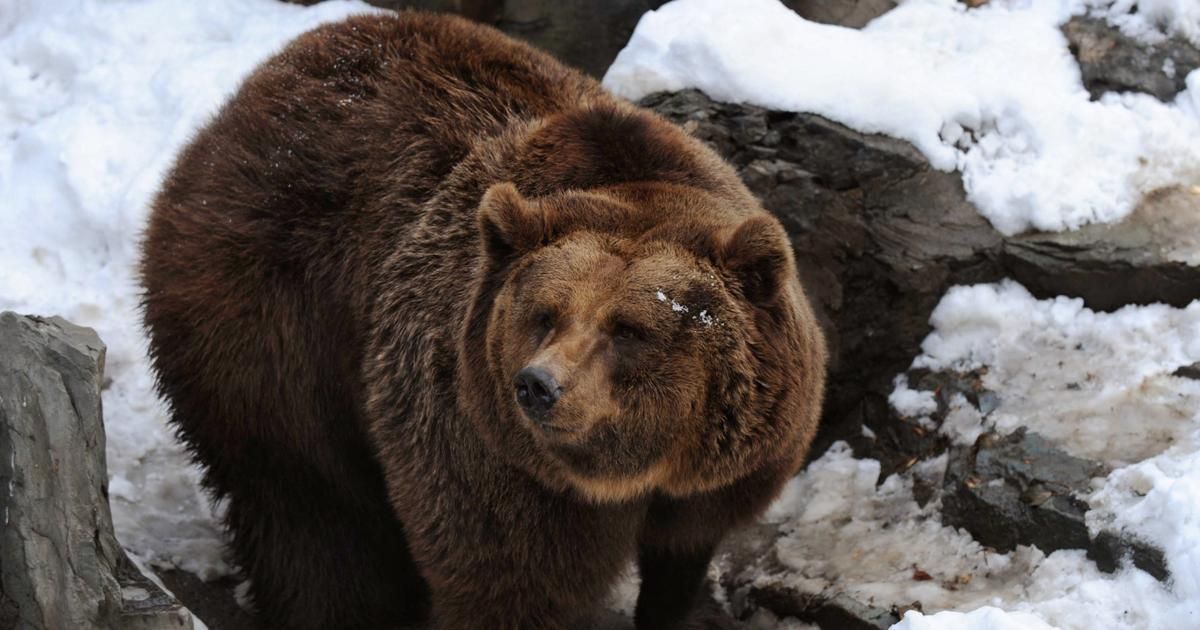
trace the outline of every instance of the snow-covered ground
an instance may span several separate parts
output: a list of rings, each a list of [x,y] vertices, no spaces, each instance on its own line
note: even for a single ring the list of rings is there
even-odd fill
[[[790,532],[778,543],[778,554],[805,588],[841,590],[875,602],[921,601],[929,616],[911,612],[897,627],[905,630],[1118,627],[1181,628],[1200,625],[1200,384],[1170,374],[1200,357],[1200,302],[1182,310],[1155,305],[1094,314],[1075,299],[1036,300],[1014,283],[952,289],[937,309],[918,364],[936,368],[988,367],[986,382],[1002,403],[985,417],[959,404],[944,428],[955,440],[970,441],[984,426],[1005,430],[1026,424],[1074,453],[1104,460],[1117,469],[1090,494],[1092,527],[1125,528],[1164,549],[1174,579],[1166,586],[1133,567],[1105,576],[1077,551],[990,553],[961,532],[941,526],[937,502],[920,507],[911,498],[914,477],[937,480],[945,461],[924,462],[876,487],[879,466],[836,446],[793,482],[768,517]],[[256,64],[300,31],[368,8],[352,1],[334,1],[307,8],[266,0],[0,0],[0,309],[62,316],[97,329],[109,346],[105,408],[114,520],[123,545],[155,566],[179,566],[207,578],[227,573],[213,510],[197,487],[198,475],[170,434],[148,370],[133,268],[147,205],[174,154]],[[862,130],[886,133],[912,141],[937,167],[961,170],[973,200],[998,228],[1010,232],[1116,221],[1128,214],[1142,196],[1161,186],[1200,184],[1200,71],[1173,104],[1128,94],[1090,102],[1057,25],[1089,8],[1140,38],[1178,32],[1200,44],[1200,1],[1137,0],[1084,0],[994,0],[984,9],[967,11],[955,0],[908,0],[861,32],[804,22],[773,0],[677,0],[646,17],[607,77],[607,85],[627,95],[695,85],[720,98],[822,114]],[[894,404],[919,417],[924,398],[900,380]],[[625,584],[617,599],[630,603],[636,581]],[[914,565],[937,579],[912,581]],[[761,614],[755,623],[768,628],[777,622]]]
[[[933,330],[913,366],[965,371],[986,367],[983,386],[996,393],[1000,404],[984,417],[960,395],[942,428],[955,442],[971,445],[984,429],[1006,433],[1025,425],[1075,455],[1097,459],[1117,469],[1106,479],[1094,479],[1089,528],[1122,529],[1164,550],[1173,579],[1166,586],[1141,570],[1126,566],[1112,576],[1099,572],[1083,551],[1059,551],[1048,555],[1027,546],[1005,555],[984,549],[965,532],[941,525],[939,500],[918,507],[911,490],[916,477],[940,487],[946,456],[918,464],[905,474],[892,476],[877,487],[879,462],[855,459],[844,445],[834,447],[789,485],[768,516],[786,531],[775,551],[792,572],[784,580],[809,592],[842,592],[883,607],[919,600],[925,610],[971,611],[985,606],[1027,613],[1064,630],[1095,628],[1180,628],[1200,625],[1200,381],[1172,375],[1178,368],[1200,362],[1200,299],[1182,310],[1161,305],[1129,306],[1112,313],[1093,313],[1077,299],[1036,300],[1017,283],[951,288],[932,315]],[[935,615],[939,626],[912,612],[901,628],[1028,627],[1023,616],[1008,617],[993,609],[964,618],[948,612]],[[934,410],[932,394],[913,391],[901,377],[891,399],[894,408],[916,420]],[[928,573],[933,579],[913,580],[915,569]]]
[[[65,0],[0,0],[0,310],[61,315],[76,323],[95,328],[108,346],[107,375],[112,384],[103,392],[112,509],[118,537],[133,552],[155,565],[176,565],[208,579],[228,572],[212,510],[197,485],[198,471],[191,466],[166,425],[165,411],[154,394],[140,322],[134,266],[148,203],[179,147],[200,127],[254,66],[298,33],[369,7],[357,2],[328,2],[308,8],[267,0],[161,0],[139,1]]]
[[[960,0],[908,0],[859,31],[805,21],[776,0],[678,0],[645,15],[604,79],[607,88],[634,99],[654,91],[697,87],[716,99],[820,114],[861,131],[883,133],[912,142],[939,169],[961,171],[971,201],[1000,231],[1010,234],[1030,229],[1060,230],[1094,222],[1114,222],[1128,215],[1147,192],[1200,178],[1200,71],[1187,77],[1189,88],[1168,105],[1142,94],[1110,94],[1097,102],[1090,101],[1059,25],[1088,8],[1123,24],[1130,32],[1152,39],[1159,25],[1200,40],[1200,3],[1193,0],[1140,1],[1137,14],[1129,13],[1134,0],[996,0],[971,11]]]

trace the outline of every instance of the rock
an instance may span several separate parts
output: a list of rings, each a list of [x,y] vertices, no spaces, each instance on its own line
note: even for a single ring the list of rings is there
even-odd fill
[[[861,28],[875,18],[897,6],[897,0],[784,0],[784,4],[806,19],[811,21],[855,28]]]
[[[1127,304],[1165,303],[1182,308],[1200,295],[1200,217],[1200,196],[1179,188],[1168,188],[1149,194],[1134,212],[1122,222],[1108,225],[1092,224],[1070,232],[1028,234],[1007,239],[1000,253],[1001,263],[1033,293],[1039,295],[1061,294],[1083,298],[1091,309],[1108,311],[1115,310]]]
[[[1174,376],[1196,380],[1200,380],[1200,363],[1196,363],[1187,366],[1183,366],[1177,369],[1173,374]]]
[[[915,390],[932,392],[938,408],[929,415],[929,424],[921,424],[920,419],[903,417],[890,408],[869,418],[867,425],[876,436],[867,452],[881,463],[879,482],[895,473],[907,470],[918,461],[933,458],[946,450],[950,443],[948,437],[939,430],[951,410],[951,403],[959,394],[985,416],[997,407],[999,402],[994,392],[985,389],[981,380],[986,370],[980,369],[965,373],[949,372],[932,372],[926,369],[912,369],[906,375],[909,387]],[[918,503],[924,505],[932,495],[932,489],[922,488],[920,480],[914,480]]]
[[[982,434],[973,447],[952,447],[947,465],[942,494],[943,524],[965,529],[980,543],[1001,552],[1010,552],[1018,545],[1033,545],[1048,554],[1061,549],[1085,549],[1101,570],[1114,572],[1122,557],[1129,556],[1135,565],[1164,581],[1168,576],[1162,552],[1127,535],[1103,531],[1093,540],[1084,521],[1089,505],[1077,497],[1090,492],[1090,479],[1108,474],[1101,463],[1070,456],[1036,434],[1020,429],[1005,437],[992,433]]]
[[[1170,575],[1163,551],[1133,537],[1120,535],[1107,531],[1102,531],[1096,536],[1088,550],[1088,558],[1093,560],[1102,571],[1113,573],[1119,566],[1120,560],[1127,558],[1137,567],[1161,581],[1167,581]]]
[[[892,611],[870,606],[841,593],[830,596],[804,593],[792,587],[775,584],[763,584],[750,587],[744,603],[749,609],[765,609],[780,617],[792,617],[801,621],[815,624],[822,628],[835,628],[839,630],[886,630],[899,621],[899,616]]]
[[[259,626],[253,616],[239,605],[237,599],[237,591],[240,580],[232,575],[208,581],[202,580],[190,572],[175,569],[159,572],[159,578],[181,603],[190,610],[212,630],[259,630]]]
[[[1078,16],[1067,22],[1063,29],[1072,53],[1078,60],[1084,84],[1094,100],[1107,92],[1141,92],[1150,94],[1163,101],[1170,101],[1186,87],[1185,80],[1188,73],[1200,66],[1200,52],[1184,36],[1174,36],[1152,46],[1125,35],[1102,19]]]
[[[1113,226],[1089,226],[1072,233],[1030,233],[1007,238],[995,230],[968,201],[958,174],[936,171],[909,143],[879,135],[863,134],[816,115],[776,111],[747,105],[714,102],[696,90],[649,95],[643,102],[715,148],[738,168],[745,182],[789,231],[805,287],[815,302],[830,343],[830,375],[825,416],[813,457],[835,440],[848,440],[859,454],[874,454],[874,444],[861,436],[864,425],[877,432],[896,423],[886,400],[895,376],[907,369],[929,330],[928,317],[949,286],[1014,278],[1038,297],[1078,296],[1093,310],[1112,310],[1127,304],[1165,303],[1183,307],[1200,293],[1200,245],[1182,241],[1171,248],[1146,247],[1163,215],[1190,226],[1199,219],[1200,196],[1179,190],[1150,196],[1129,221]],[[1185,226],[1173,231],[1196,240]]]
[[[525,40],[553,54],[563,61],[596,77],[602,76],[620,51],[628,42],[639,20],[644,13],[665,4],[666,0],[608,0],[601,2],[590,0],[504,0],[501,16],[496,25],[506,33]]]
[[[118,560],[117,576],[123,600],[121,612],[116,622],[109,627],[122,630],[191,630],[193,626],[193,616],[189,609],[184,607],[172,594],[165,591],[140,571],[122,551]],[[234,630],[223,625],[219,626],[213,624],[213,629]]]
[[[1087,504],[1074,497],[1087,491],[1091,478],[1106,474],[1101,464],[1069,456],[1035,434],[1020,430],[1004,438],[992,433],[983,434],[973,447],[953,447],[948,461],[942,494],[943,524],[965,528],[980,543],[1001,552],[1010,552],[1018,545],[1034,545],[1046,553],[1061,549],[1086,549],[1089,545],[1089,535],[1084,520]]]
[[[0,627],[32,630],[70,628],[191,629],[191,615],[132,566],[114,537],[107,497],[107,478],[100,392],[106,347],[92,331],[56,318],[23,317],[9,312],[0,314],[0,481],[4,526],[0,541]]]
[[[416,9],[456,13],[497,27],[508,34],[527,41],[551,53],[561,60],[596,77],[601,77],[628,41],[638,21],[645,12],[659,7],[668,0],[606,0],[602,2],[591,0],[366,0],[370,4],[391,10]],[[315,4],[318,0],[288,0],[302,4]]]

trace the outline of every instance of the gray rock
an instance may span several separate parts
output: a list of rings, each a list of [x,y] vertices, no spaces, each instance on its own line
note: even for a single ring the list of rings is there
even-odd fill
[[[516,36],[550,52],[563,61],[596,77],[601,77],[627,43],[642,14],[663,5],[668,0],[608,0],[601,2],[590,0],[504,0],[501,15],[495,25],[510,35]]]
[[[779,583],[762,582],[750,586],[740,604],[748,610],[766,609],[779,618],[790,617],[806,622],[815,624],[822,628],[835,628],[839,630],[886,630],[899,621],[899,617],[894,611],[867,605],[843,593],[838,593],[834,595],[807,593]]]
[[[106,627],[123,630],[191,630],[194,626],[192,613],[179,602],[172,594],[165,591],[138,569],[122,551],[118,560],[117,575],[123,600],[120,613],[116,620]],[[233,630],[235,629],[212,624],[213,630]]]
[[[885,423],[868,425],[876,436],[868,452],[881,463],[879,482],[895,473],[905,471],[917,462],[937,456],[949,447],[949,439],[939,430],[951,410],[951,402],[960,395],[985,416],[997,407],[999,402],[995,393],[985,389],[982,382],[984,369],[964,373],[952,372],[932,372],[926,369],[912,369],[906,375],[910,389],[933,393],[937,407],[929,416],[932,427],[918,423],[918,419],[901,416],[892,409],[888,409]],[[914,491],[919,504],[924,505],[932,495],[932,488],[925,488],[919,479],[914,481]]]
[[[1186,87],[1185,80],[1188,73],[1200,66],[1200,52],[1183,36],[1175,36],[1155,45],[1147,45],[1123,34],[1103,20],[1079,15],[1063,26],[1063,31],[1079,64],[1084,85],[1095,100],[1106,92],[1145,92],[1165,101],[1171,100]]]
[[[1127,559],[1134,565],[1161,581],[1166,581],[1171,577],[1163,551],[1132,536],[1118,534],[1108,531],[1102,531],[1093,539],[1088,551],[1088,557],[1094,561],[1101,570],[1109,573],[1116,571],[1122,560]]]
[[[1021,430],[1003,438],[991,433],[982,435],[973,447],[952,447],[945,476],[942,499],[944,524],[964,528],[980,543],[1001,552],[1010,552],[1018,545],[1034,545],[1046,553],[1061,549],[1087,549],[1090,537],[1083,519],[1088,505],[1074,497],[1085,492],[1092,477],[1106,474],[1099,464],[1067,455],[1037,435]]]
[[[1036,434],[1020,429],[1005,437],[992,433],[983,434],[972,447],[952,447],[947,463],[942,498],[944,524],[965,529],[980,543],[1001,552],[1010,552],[1018,545],[1032,545],[1047,553],[1062,549],[1084,549],[1102,571],[1114,572],[1122,558],[1128,557],[1134,565],[1163,580],[1169,576],[1161,551],[1126,534],[1106,531],[1092,539],[1084,520],[1089,505],[1077,497],[1089,491],[1091,479],[1108,473],[1100,463],[1072,456],[1055,447]]]
[[[897,6],[897,0],[784,0],[784,4],[806,19],[811,21],[855,28],[861,28],[875,18]]]
[[[456,13],[497,27],[508,34],[527,41],[551,53],[561,60],[596,77],[602,76],[620,51],[627,43],[640,17],[647,11],[658,8],[668,0],[607,0],[600,2],[593,0],[366,0],[372,5],[393,10],[416,9]],[[315,4],[318,0],[288,0],[302,4]]]
[[[1200,380],[1200,363],[1196,363],[1187,366],[1183,366],[1177,369],[1173,374],[1174,376],[1196,380]]]
[[[188,571],[174,569],[160,572],[157,575],[178,600],[213,630],[258,630],[259,626],[251,614],[240,606],[237,600],[237,589],[240,579],[234,575],[208,581],[204,581]]]
[[[114,537],[107,497],[107,479],[100,393],[106,348],[92,330],[78,327],[58,318],[25,317],[7,312],[0,314],[0,492],[4,523],[0,542],[0,627],[32,630],[70,628],[191,629],[191,615],[168,598],[132,566]]]
[[[831,347],[830,375],[825,416],[813,457],[834,440],[848,440],[859,454],[875,454],[875,445],[862,437],[862,428],[904,431],[885,402],[895,375],[906,370],[929,331],[928,317],[948,287],[1013,278],[1041,298],[1063,295],[1081,297],[1090,308],[1110,311],[1126,304],[1166,303],[1183,307],[1200,293],[1200,240],[1185,235],[1173,248],[1149,247],[1165,217],[1177,222],[1197,221],[1200,195],[1184,190],[1151,195],[1131,219],[1114,226],[1089,226],[1072,233],[1030,233],[1008,238],[998,232],[968,203],[959,175],[937,171],[909,143],[879,135],[863,134],[816,115],[775,111],[747,105],[714,102],[696,90],[651,95],[642,101],[714,147],[737,167],[748,186],[782,222],[791,237],[805,287],[816,304]],[[1178,235],[1200,234],[1189,222],[1171,231]]]

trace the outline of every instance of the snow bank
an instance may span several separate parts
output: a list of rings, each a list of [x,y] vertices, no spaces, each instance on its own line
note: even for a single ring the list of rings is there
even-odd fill
[[[1200,362],[1200,299],[1181,309],[1163,305],[1129,306],[1112,313],[1093,312],[1076,298],[1035,299],[1020,285],[1009,282],[952,288],[930,316],[934,327],[913,366],[940,370],[984,370],[983,385],[998,395],[999,405],[984,417],[964,400],[955,400],[943,430],[960,443],[971,443],[985,429],[1006,433],[1022,425],[1047,437],[1068,452],[1104,461],[1117,469],[1086,498],[1092,507],[1087,517],[1090,529],[1124,529],[1164,550],[1173,577],[1168,590],[1141,571],[1128,568],[1115,576],[1100,575],[1080,552],[1057,552],[1046,558],[1025,558],[1027,577],[1015,574],[988,584],[983,592],[994,601],[972,601],[960,592],[949,599],[920,598],[927,608],[970,609],[984,603],[1008,609],[1029,611],[1062,628],[1093,627],[1173,628],[1194,626],[1200,618],[1200,381],[1173,375],[1178,368]],[[990,614],[971,619],[942,614],[903,620],[902,628],[1007,627],[989,624]],[[947,559],[935,560],[914,551],[911,556],[927,564],[961,571],[964,552],[930,530],[914,537],[915,547],[938,546],[954,550]],[[896,409],[928,414],[928,407],[911,402],[918,396],[901,377],[891,398]],[[921,517],[937,519],[935,512],[915,512],[897,513],[900,530]],[[875,502],[904,480],[893,477],[875,491]],[[1020,561],[1022,550],[1017,550],[1007,562]],[[819,490],[809,502],[821,503]]]
[[[175,153],[256,64],[294,36],[317,25],[368,8],[357,2],[328,2],[308,8],[265,0],[164,0],[136,2],[6,0],[0,12],[0,309],[37,314],[55,314],[96,329],[108,345],[107,374],[112,383],[103,392],[113,517],[118,537],[132,552],[158,565],[176,565],[207,578],[227,572],[211,507],[197,486],[198,473],[172,438],[147,365],[134,276],[138,239],[151,197]]]
[[[960,169],[970,199],[999,230],[1010,235],[1027,229],[1062,230],[1094,222],[1114,222],[1128,215],[1144,194],[1163,187],[1200,181],[1200,71],[1188,76],[1188,89],[1169,105],[1143,94],[1110,94],[1098,103],[1090,101],[1059,25],[1087,7],[1082,0],[1059,0],[1035,3],[997,0],[972,11],[956,0],[909,0],[860,31],[805,21],[776,0],[677,0],[643,16],[631,40],[604,77],[605,86],[633,100],[655,91],[697,87],[717,99],[820,114],[864,132],[889,134],[912,142],[940,170]],[[1154,14],[1178,31],[1196,31],[1197,2],[1158,0]],[[1152,33],[1146,13],[1124,16],[1129,29]],[[1105,5],[1104,14],[1119,15],[1122,7]]]

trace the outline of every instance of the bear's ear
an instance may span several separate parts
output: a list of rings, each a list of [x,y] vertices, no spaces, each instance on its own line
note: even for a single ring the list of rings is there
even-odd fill
[[[506,261],[534,249],[543,244],[547,232],[544,213],[539,204],[526,200],[511,182],[503,182],[491,186],[482,197],[478,213],[478,220],[485,252],[494,261]]]
[[[719,242],[716,248],[718,263],[723,268],[734,274],[739,280],[743,295],[752,304],[765,305],[774,300],[786,280],[785,276],[789,271],[787,247],[789,243],[786,233],[778,222],[766,216],[756,216],[746,220]]]

